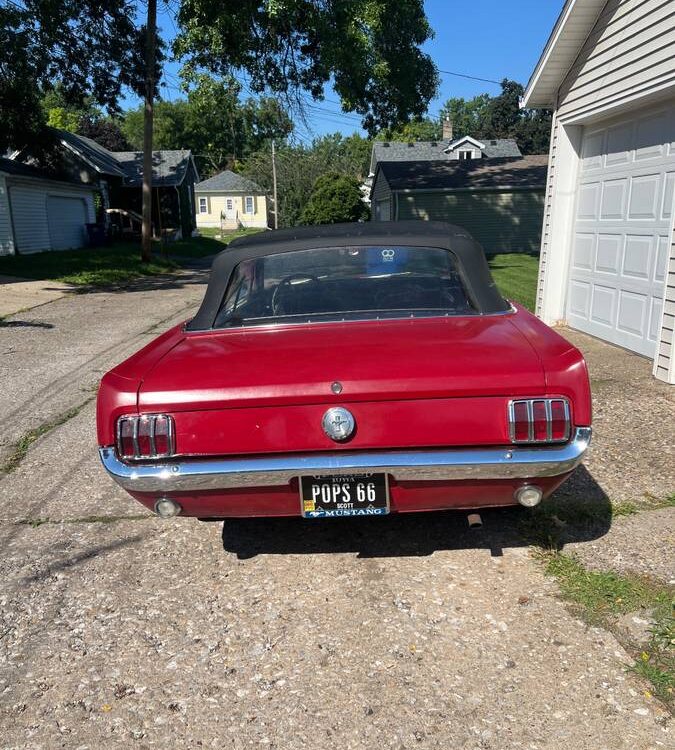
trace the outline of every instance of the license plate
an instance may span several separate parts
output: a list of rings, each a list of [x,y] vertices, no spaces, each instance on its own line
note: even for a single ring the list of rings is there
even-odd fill
[[[300,477],[300,491],[302,516],[309,518],[381,515],[389,513],[389,491],[387,473],[372,473],[368,474],[342,476],[324,475],[306,476]]]

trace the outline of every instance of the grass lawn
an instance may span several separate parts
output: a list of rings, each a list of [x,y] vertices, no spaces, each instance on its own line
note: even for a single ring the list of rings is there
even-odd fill
[[[84,248],[75,250],[0,257],[0,275],[17,276],[32,279],[46,279],[81,286],[105,286],[124,282],[134,278],[170,272],[178,267],[171,259],[156,257],[149,263],[145,264],[140,261],[140,247],[135,244],[119,243],[109,247],[92,249]]]
[[[227,235],[221,240],[214,237],[218,230],[204,232],[204,236],[191,238],[163,246],[155,242],[153,260],[146,264],[140,261],[140,246],[135,243],[117,243],[109,247],[92,249],[84,248],[75,250],[0,257],[0,275],[16,276],[31,279],[49,280],[81,286],[103,287],[126,282],[135,278],[171,272],[180,267],[182,259],[193,259],[206,257],[219,253],[233,238],[255,233],[260,230],[243,230]]]
[[[539,259],[537,255],[533,255],[522,253],[510,253],[488,256],[488,262],[494,278],[501,292],[508,299],[519,303],[533,312],[535,305],[537,276]]]
[[[181,266],[181,259],[196,259],[211,256],[221,251],[232,239],[257,233],[258,229],[245,229],[226,235],[221,239],[215,237],[221,233],[217,228],[200,229],[201,236],[188,239],[162,246],[156,243],[153,260],[147,264],[140,262],[140,247],[135,243],[119,243],[107,248],[87,249],[0,257],[0,274],[35,279],[46,279],[81,286],[103,287],[121,283],[143,276],[152,276],[173,271]],[[530,310],[534,310],[538,264],[538,256],[519,253],[490,255],[488,261],[497,285],[504,296],[522,304]]]

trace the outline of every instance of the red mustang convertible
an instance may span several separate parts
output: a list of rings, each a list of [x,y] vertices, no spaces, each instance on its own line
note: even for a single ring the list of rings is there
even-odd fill
[[[561,484],[580,462],[591,438],[591,400],[585,360],[577,349],[526,310],[503,299],[493,282],[481,247],[462,229],[444,223],[418,222],[349,224],[276,231],[234,241],[215,258],[204,300],[193,320],[171,329],[104,376],[98,396],[98,438],[101,459],[109,474],[136,499],[163,517],[181,515],[205,518],[300,515],[309,518],[513,505],[535,506]]]

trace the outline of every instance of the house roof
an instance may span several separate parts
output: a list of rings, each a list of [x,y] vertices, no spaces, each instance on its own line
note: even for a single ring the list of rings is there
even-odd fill
[[[214,176],[195,185],[195,192],[215,192],[230,193],[265,194],[265,191],[256,183],[229,170],[226,170]]]
[[[138,187],[142,185],[143,163],[143,151],[111,152],[91,139],[59,129],[58,135],[62,143],[75,152],[101,174],[122,177],[126,187]],[[192,158],[190,150],[153,150],[153,187],[179,185],[183,180]]]
[[[521,106],[532,108],[540,107],[554,108],[557,91],[568,73],[606,4],[606,0],[567,0],[564,5],[529,81],[522,99]]]
[[[190,150],[161,150],[152,152],[153,172],[152,183],[153,187],[171,186],[181,184],[184,178],[192,157]],[[142,185],[143,175],[143,151],[130,151],[128,152],[110,152],[115,158],[123,170],[125,187],[138,187]]]
[[[477,160],[434,162],[379,162],[378,173],[383,175],[392,191],[437,190],[491,189],[544,187],[547,173],[548,155],[531,155],[517,158],[475,159]]]
[[[0,173],[11,176],[24,177],[35,179],[47,180],[51,182],[63,183],[75,187],[90,187],[80,182],[67,180],[60,177],[55,177],[47,171],[38,167],[31,165],[12,159],[0,157]]]
[[[0,160],[0,172],[9,175],[30,177],[47,179],[51,179],[50,175],[38,168],[24,163],[3,157]]]
[[[449,161],[448,149],[464,142],[465,138],[460,138],[450,142],[443,140],[436,141],[398,142],[374,141],[371,159],[371,171],[374,171],[376,165],[382,161],[392,162],[399,161]],[[520,157],[521,153],[514,139],[487,139],[481,142],[484,147],[484,155],[489,158],[510,157]]]
[[[122,167],[118,162],[114,154],[90,139],[83,136],[77,135],[64,130],[58,130],[58,136],[62,143],[79,154],[83,159],[94,167],[99,172],[104,174],[124,177],[125,173]]]

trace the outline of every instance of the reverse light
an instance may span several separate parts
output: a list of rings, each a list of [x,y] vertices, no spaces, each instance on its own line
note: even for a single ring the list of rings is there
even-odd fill
[[[165,458],[174,454],[175,450],[174,440],[175,432],[173,417],[163,414],[151,415],[126,416],[118,418],[116,434],[117,436],[116,445],[118,456],[124,459],[144,459]]]
[[[542,490],[538,486],[526,485],[515,491],[515,498],[523,507],[535,507],[542,500],[543,494]]]
[[[569,402],[563,398],[544,398],[540,399],[511,400],[508,405],[509,436],[513,443],[551,443],[566,442],[570,435],[570,413]]]

